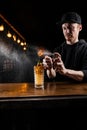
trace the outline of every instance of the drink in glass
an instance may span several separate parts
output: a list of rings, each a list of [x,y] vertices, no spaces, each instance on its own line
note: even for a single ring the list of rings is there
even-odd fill
[[[44,88],[44,68],[42,64],[40,64],[35,66],[34,67],[34,84],[35,88]]]

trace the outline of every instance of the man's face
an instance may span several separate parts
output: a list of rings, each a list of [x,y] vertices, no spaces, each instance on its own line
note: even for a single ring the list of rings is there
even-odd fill
[[[63,25],[62,23],[62,28],[64,36],[66,40],[66,42],[69,42],[74,43],[74,42],[78,41],[79,32],[82,30],[82,25],[81,24],[73,23],[64,23]]]

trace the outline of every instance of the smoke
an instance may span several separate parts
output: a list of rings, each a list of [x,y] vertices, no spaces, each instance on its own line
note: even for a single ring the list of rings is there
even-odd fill
[[[33,70],[34,65],[37,64],[37,63],[39,59],[39,57],[38,52],[41,51],[42,53],[42,57],[43,59],[45,55],[52,55],[52,52],[51,52],[45,48],[43,47],[38,46],[30,45],[27,51],[26,52],[22,51],[19,50],[14,47],[12,46],[14,45],[8,44],[4,41],[1,38],[0,41],[0,66],[2,65],[1,69],[0,70],[1,71],[3,71],[3,65],[4,67],[5,68],[3,73],[0,75],[2,76],[1,80],[3,80],[0,82],[33,82],[34,79]],[[13,67],[13,68],[10,69],[12,70],[8,69],[9,67],[8,68],[8,63],[5,64],[7,64],[7,69],[6,66],[4,64],[5,62],[4,61],[8,62],[5,60],[7,59],[12,63]]]
[[[24,51],[20,51],[18,50],[14,47],[13,46],[11,43],[9,44],[1,39],[0,40],[0,73],[1,71],[0,77],[0,81],[3,82],[22,82],[24,79],[24,75],[25,73],[23,67],[24,69],[24,62],[26,62],[26,57],[24,53],[22,52]]]

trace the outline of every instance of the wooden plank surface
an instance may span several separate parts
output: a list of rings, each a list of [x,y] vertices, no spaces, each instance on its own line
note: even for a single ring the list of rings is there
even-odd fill
[[[34,88],[34,84],[32,83],[1,83],[0,86],[0,98],[4,98],[8,97],[6,98],[11,97],[9,98],[14,97],[35,97],[44,96],[42,97],[49,96],[60,96],[64,95],[62,96],[73,95],[87,95],[87,83],[76,83],[60,82],[50,82],[52,83],[47,82],[46,84],[45,82],[44,89],[38,89]]]

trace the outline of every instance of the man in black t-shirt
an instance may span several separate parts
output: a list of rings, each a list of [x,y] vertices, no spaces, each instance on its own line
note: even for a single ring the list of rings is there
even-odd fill
[[[62,16],[61,23],[63,33],[65,40],[66,41],[59,46],[59,47],[54,50],[54,54],[53,57],[45,56],[45,58],[43,60],[43,64],[46,71],[46,73],[49,78],[50,79],[54,79],[58,81],[59,80],[67,80],[82,81],[87,80],[87,44],[85,40],[79,40],[79,34],[82,29],[82,23],[80,15],[75,12],[68,12]]]

